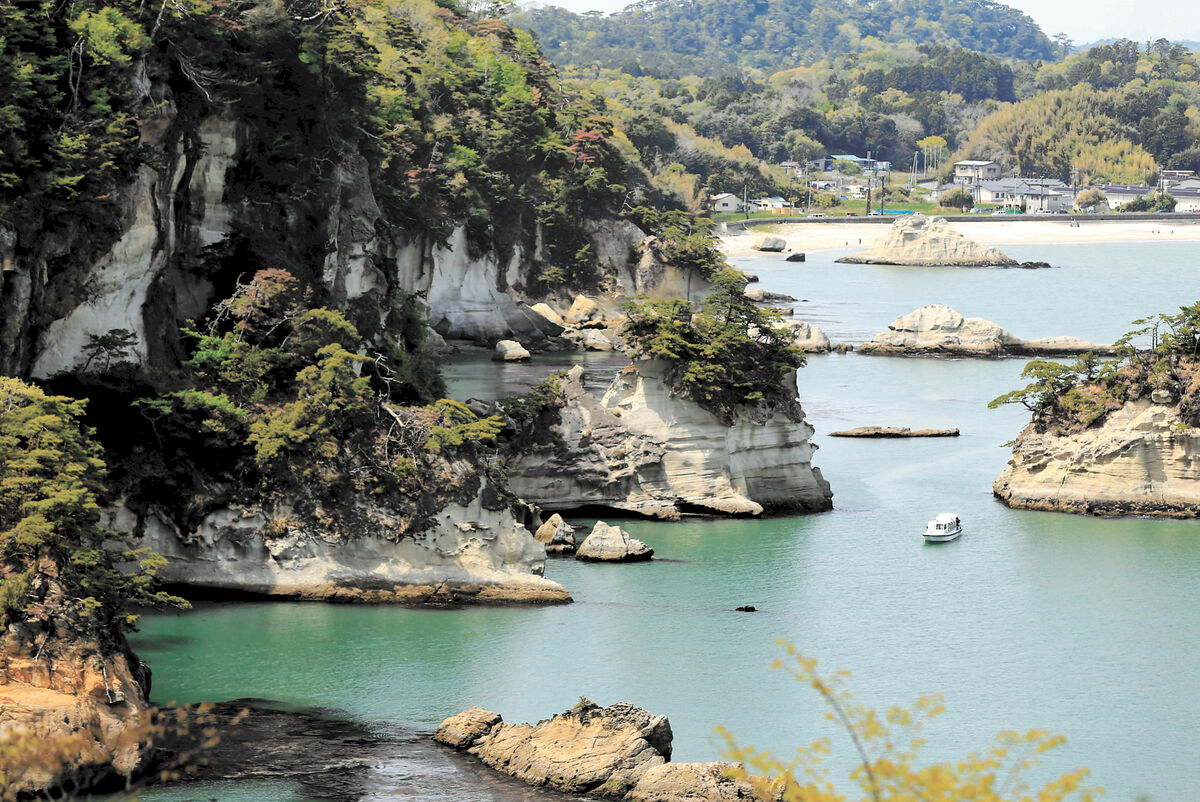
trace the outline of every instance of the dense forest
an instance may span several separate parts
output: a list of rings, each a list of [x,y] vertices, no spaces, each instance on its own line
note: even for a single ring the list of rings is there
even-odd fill
[[[998,56],[1032,59],[1053,57],[1055,47],[1030,18],[1015,9],[990,0],[898,0],[882,3],[865,0],[644,0],[630,5],[621,13],[606,16],[595,12],[579,15],[555,7],[531,9],[517,16],[518,24],[532,29],[542,41],[549,56],[559,64],[593,64],[624,69],[638,68],[664,76],[707,72],[731,66],[779,69],[815,58],[873,49],[884,43],[908,42],[959,47]]]

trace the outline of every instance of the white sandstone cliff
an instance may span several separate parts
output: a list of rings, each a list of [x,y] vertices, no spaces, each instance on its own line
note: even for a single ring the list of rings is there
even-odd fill
[[[284,507],[222,505],[185,532],[165,515],[119,508],[112,512],[110,527],[135,535],[135,542],[167,557],[168,565],[158,573],[162,582],[226,591],[305,599],[423,603],[460,602],[506,602],[543,603],[571,601],[563,586],[542,577],[547,552],[507,508],[488,508],[481,493],[466,504],[452,503],[437,513],[432,525],[420,532],[400,534],[406,522],[384,509],[359,501],[357,511],[368,524],[350,536],[331,534],[309,521],[301,521]],[[344,511],[329,510],[330,515],[345,515]]]
[[[1158,404],[1142,397],[1109,414],[1101,425],[1073,434],[1057,436],[1027,428],[1016,441],[1008,467],[993,483],[994,494],[1009,506],[1021,508],[1110,515],[1136,514],[1188,518],[1200,516],[1200,429],[1186,426],[1180,419],[1177,406]]]
[[[985,246],[968,239],[951,227],[943,217],[928,218],[918,214],[898,218],[884,236],[880,237],[868,250],[837,259],[842,263],[910,265],[919,266],[1016,266],[1018,263],[997,249]]]
[[[531,445],[509,462],[508,486],[515,494],[550,511],[598,506],[663,518],[675,518],[685,512],[734,515],[758,515],[770,510],[820,511],[832,508],[830,487],[812,463],[814,430],[806,422],[798,402],[778,408],[759,405],[739,407],[732,426],[692,401],[673,395],[665,380],[666,363],[646,360],[621,372],[600,402],[582,388],[582,367],[573,368],[562,384],[566,400],[547,442]]]

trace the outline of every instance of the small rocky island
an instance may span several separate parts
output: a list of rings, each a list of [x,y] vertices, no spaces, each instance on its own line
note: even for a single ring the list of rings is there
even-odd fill
[[[1011,507],[1103,515],[1145,515],[1185,518],[1200,517],[1200,357],[1200,303],[1174,314],[1158,315],[1138,323],[1144,327],[1125,336],[1120,359],[1101,361],[1088,354],[1069,365],[1043,361],[1029,362],[1023,374],[1031,383],[991,401],[991,406],[1018,402],[1033,412],[1031,421],[1014,442],[1012,459],[993,485],[994,495]],[[1151,348],[1138,348],[1135,342],[1148,339]]]
[[[624,702],[605,708],[583,699],[574,708],[533,725],[505,723],[500,715],[477,707],[444,720],[433,736],[436,741],[474,756],[490,767],[536,786],[630,802],[671,802],[677,800],[706,800],[718,802],[756,798],[750,785],[725,775],[736,766],[725,763],[670,763],[673,735],[668,719]]]
[[[1012,267],[1019,266],[1018,262],[997,249],[985,246],[966,238],[951,227],[943,217],[928,218],[919,214],[898,218],[885,235],[879,238],[868,250],[837,259],[839,263],[929,266],[985,267],[989,266]]]
[[[966,318],[946,305],[932,304],[899,317],[888,326],[888,330],[879,334],[858,348],[859,353],[881,355],[933,355],[987,357],[1026,355],[1070,355],[1086,353],[1107,354],[1112,352],[1112,346],[1092,343],[1079,338],[1065,336],[1026,340],[1016,336],[992,322],[981,318]]]

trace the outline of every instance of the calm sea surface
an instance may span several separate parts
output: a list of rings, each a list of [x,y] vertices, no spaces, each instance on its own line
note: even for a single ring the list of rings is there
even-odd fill
[[[1068,744],[1050,754],[1043,768],[1054,775],[1085,764],[1111,799],[1196,799],[1200,768],[1200,523],[1132,519],[1110,520],[1008,510],[992,499],[990,487],[1026,417],[1016,408],[988,411],[986,401],[1018,385],[1022,361],[901,359],[852,355],[814,356],[799,377],[801,399],[821,446],[815,461],[835,489],[835,510],[829,514],[759,521],[621,522],[662,557],[646,565],[604,566],[552,560],[546,573],[573,593],[576,604],[554,608],[430,610],[277,603],[206,604],[187,614],[147,616],[133,644],[154,669],[156,702],[264,697],[297,706],[335,707],[354,719],[430,730],[444,717],[476,704],[498,711],[509,721],[537,720],[572,706],[581,695],[605,704],[625,699],[671,718],[677,761],[718,759],[722,750],[713,728],[723,724],[743,741],[784,754],[822,735],[834,735],[834,777],[845,777],[851,746],[826,726],[818,698],[769,666],[785,637],[826,668],[852,671],[850,687],[860,701],[882,708],[940,691],[949,710],[927,730],[929,759],[953,759],[986,747],[998,730],[1040,728],[1068,735]],[[1070,334],[1107,342],[1127,330],[1131,319],[1197,300],[1200,244],[1007,246],[1015,259],[1051,261],[1055,270],[941,269],[835,265],[834,254],[815,254],[805,264],[785,264],[776,257],[742,261],[767,288],[795,295],[797,316],[822,326],[834,342],[862,342],[896,317],[927,303],[945,302],[967,316],[985,316],[1025,338]],[[478,787],[435,760],[407,760],[402,753],[377,768],[379,798],[518,799],[518,792]],[[561,355],[522,366],[496,366],[484,356],[463,357],[447,369],[455,396],[499,397],[518,391],[565,361]],[[831,440],[828,431],[867,424],[961,428],[961,438],[907,441]],[[254,800],[299,798],[287,783],[210,786],[199,797]],[[950,544],[924,545],[919,532],[940,511],[954,511],[964,519],[965,536]],[[611,357],[590,355],[581,359],[594,378],[609,375],[619,364]],[[152,800],[195,798],[194,787],[149,793]],[[455,776],[458,790],[440,792],[439,772]],[[756,615],[731,612],[744,603],[758,607]]]

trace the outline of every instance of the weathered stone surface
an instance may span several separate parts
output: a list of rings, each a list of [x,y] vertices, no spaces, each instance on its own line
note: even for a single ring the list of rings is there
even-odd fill
[[[515,494],[548,510],[567,510],[593,505],[660,518],[675,518],[685,511],[732,515],[759,515],[765,510],[818,511],[830,509],[832,494],[820,471],[812,466],[812,431],[798,402],[775,406],[754,405],[738,408],[731,424],[690,401],[672,394],[665,380],[666,364],[650,361],[623,370],[615,379],[601,402],[582,389],[583,368],[575,366],[562,381],[565,403],[542,438],[508,460],[508,485]]]
[[[748,287],[744,292],[747,298],[758,303],[785,302],[792,302],[798,300],[793,297],[786,294],[767,291],[757,287],[753,288]]]
[[[740,271],[742,275],[746,280],[747,283],[757,283],[761,280],[757,274],[747,271]]]
[[[807,353],[825,353],[831,351],[831,342],[821,329],[804,321],[790,320],[784,320],[783,325],[795,331],[797,336],[794,344],[802,349]]]
[[[145,546],[169,559],[158,576],[167,583],[288,598],[353,602],[438,603],[559,603],[571,600],[563,586],[544,578],[545,550],[507,507],[486,504],[486,486],[472,499],[450,504],[438,512],[425,530],[406,531],[408,520],[386,508],[363,503],[356,509],[342,511],[343,520],[357,520],[355,530],[335,536],[281,501],[269,506],[224,506],[208,512],[191,530],[184,530],[154,510],[136,514],[126,506],[110,510],[108,526],[135,536],[136,545]]]
[[[942,217],[929,218],[917,214],[897,219],[884,236],[879,238],[869,250],[837,259],[843,263],[912,265],[923,266],[1016,266],[1018,263],[997,249],[984,246],[966,238],[955,230]]]
[[[531,307],[532,310],[547,320],[561,327],[566,323],[561,315],[546,303],[540,302]]]
[[[1141,398],[1109,414],[1101,425],[1070,435],[1058,436],[1028,427],[1015,442],[1010,463],[992,485],[996,496],[1011,507],[1107,515],[1133,514],[1185,518],[1200,517],[1200,429],[1183,425],[1176,407]]]
[[[774,236],[765,236],[755,245],[755,249],[762,252],[769,252],[776,253],[783,252],[787,246],[786,240],[780,237]]]
[[[566,324],[580,325],[587,323],[603,321],[603,313],[597,301],[586,296],[581,295],[576,297],[564,318]]]
[[[649,769],[670,761],[672,734],[668,720],[626,703],[617,703],[605,709],[587,701],[570,710],[534,725],[504,723],[495,715],[476,708],[443,721],[433,738],[468,752],[493,768],[521,779],[532,785],[617,799],[623,798]]]
[[[510,340],[499,340],[495,346],[495,351],[493,355],[493,361],[502,361],[506,362],[523,361],[528,361],[531,357],[531,353],[518,342]]]
[[[39,607],[43,619],[19,620],[0,633],[0,740],[22,736],[66,744],[69,739],[78,739],[68,760],[73,769],[71,784],[80,791],[115,776],[135,774],[146,767],[152,754],[144,742],[150,721],[149,689],[151,672],[134,655],[120,633],[100,633],[94,617],[83,614],[79,604],[50,573],[36,574],[28,591],[28,600]],[[0,777],[5,777],[5,791],[33,792],[51,788],[64,779],[52,765],[14,767],[3,765],[9,754],[0,755]]]
[[[621,528],[609,525],[602,520],[595,524],[592,531],[579,546],[575,556],[577,560],[593,562],[629,562],[650,560],[655,551],[639,540],[631,538]]]
[[[586,350],[600,352],[610,352],[614,350],[614,344],[612,340],[602,332],[594,329],[589,329],[582,332],[581,343]]]
[[[908,438],[931,437],[958,437],[960,433],[959,429],[923,429],[915,430],[905,427],[890,427],[868,426],[829,433],[831,437],[864,438]]]
[[[859,353],[885,355],[949,355],[995,357],[1013,355],[1073,355],[1089,351],[1099,354],[1112,353],[1112,346],[1092,343],[1075,337],[1053,337],[1030,340],[1021,339],[994,323],[980,318],[966,318],[947,306],[934,303],[897,318],[886,330],[858,348]]]
[[[548,554],[572,554],[577,550],[577,546],[574,527],[567,524],[559,514],[555,513],[543,524],[537,530],[534,535],[535,540],[543,544]]]
[[[720,802],[759,799],[750,784],[729,777],[727,773],[736,768],[735,764],[715,762],[711,763],[667,763],[648,769],[625,798],[627,802]]]

